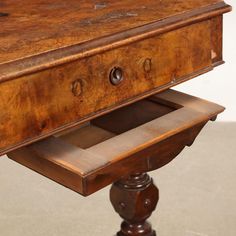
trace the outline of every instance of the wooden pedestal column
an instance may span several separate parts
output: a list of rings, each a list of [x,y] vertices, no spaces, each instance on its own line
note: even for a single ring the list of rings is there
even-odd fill
[[[131,175],[127,178],[114,183],[111,189],[110,194],[110,199],[113,206],[115,210],[124,220],[121,226],[121,230],[117,234],[117,236],[156,236],[156,232],[152,229],[151,224],[146,221],[150,216],[155,209],[159,198],[159,192],[157,187],[153,183],[152,179],[145,173],[138,173]]]
[[[159,193],[152,180],[146,173],[160,168],[172,161],[186,146],[190,146],[206,123],[210,120],[214,120],[218,114],[224,110],[222,106],[185,94],[171,90],[169,90],[125,107],[114,111],[92,121],[88,124],[70,132],[48,138],[8,153],[8,157],[21,164],[83,195],[88,196],[114,182],[110,194],[111,201],[116,211],[124,220],[116,236],[157,236],[147,220],[155,209],[159,198]]]

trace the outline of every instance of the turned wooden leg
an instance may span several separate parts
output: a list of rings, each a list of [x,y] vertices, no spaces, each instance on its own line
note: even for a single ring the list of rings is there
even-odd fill
[[[117,234],[117,236],[156,236],[156,232],[152,229],[151,224],[146,221],[150,216],[155,209],[159,198],[159,192],[157,187],[153,183],[152,179],[145,173],[138,173],[132,175],[113,184],[110,193],[110,199],[113,206],[115,210],[124,220],[121,226],[121,230]]]

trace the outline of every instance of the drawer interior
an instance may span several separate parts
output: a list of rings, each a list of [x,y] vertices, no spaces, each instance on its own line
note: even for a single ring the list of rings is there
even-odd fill
[[[62,133],[56,136],[67,142],[83,149],[86,149],[98,144],[115,136],[121,134],[144,124],[167,114],[181,107],[176,104],[168,104],[160,99],[151,97],[146,99],[142,100],[130,105],[119,109],[95,119],[85,124],[81,127],[71,130]]]
[[[185,94],[173,90],[169,90],[164,92],[119,109],[95,119],[79,127],[67,131],[13,151],[7,154],[9,158],[77,192],[87,196],[133,172],[145,172],[157,169],[171,161],[187,145],[191,144],[207,121],[215,118],[224,108],[216,104]]]

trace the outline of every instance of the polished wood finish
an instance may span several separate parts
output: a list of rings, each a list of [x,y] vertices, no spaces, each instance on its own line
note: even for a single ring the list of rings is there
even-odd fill
[[[206,21],[155,37],[110,51],[68,64],[14,80],[0,84],[0,110],[6,111],[0,114],[0,154],[3,154],[14,148],[47,136],[59,131],[76,125],[95,116],[133,101],[173,86],[202,73],[212,69],[211,47],[211,21]],[[115,67],[120,67],[123,72],[123,80],[117,85],[112,84],[110,80],[110,74]]]
[[[92,121],[90,125],[83,127],[68,134],[63,133],[61,137],[52,137],[9,153],[8,156],[12,159],[71,189],[84,195],[88,195],[133,172],[145,172],[157,169],[170,162],[187,145],[191,144],[207,121],[216,117],[224,108],[213,103],[172,90],[168,90],[147,99],[115,111]]]
[[[157,187],[153,184],[153,180],[145,173],[137,173],[129,176],[113,184],[113,185],[110,191],[110,199],[113,206],[115,210],[124,220],[121,226],[121,231],[117,233],[117,236],[156,236],[155,230],[152,230],[150,223],[146,221],[150,216],[155,209],[159,198],[159,191]]]
[[[140,2],[138,7],[133,7],[133,1],[116,1],[106,0],[101,4],[88,1],[77,1],[73,0],[66,4],[62,1],[53,1],[35,0],[27,2],[21,7],[22,2],[18,0],[13,2],[5,0],[1,4],[2,15],[0,19],[2,31],[0,35],[0,110],[5,112],[0,112],[0,155],[72,127],[118,108],[129,104],[166,89],[213,69],[213,67],[222,63],[222,14],[231,10],[230,6],[219,0],[179,1],[168,0],[157,3],[153,0]],[[120,68],[122,72],[122,81],[115,86],[110,77],[114,68]]]
[[[115,210],[125,220],[116,236],[157,236],[147,220],[156,206],[159,196],[159,192],[146,172],[158,169],[167,164],[177,156],[186,146],[190,146],[206,123],[210,120],[215,120],[218,114],[225,110],[222,106],[182,93],[167,89],[209,71],[223,63],[222,46],[223,14],[230,11],[231,7],[221,0],[139,0],[138,4],[132,0],[105,0],[101,2],[86,0],[47,0],[1,0],[0,6],[0,156],[7,154],[9,158],[85,196],[89,195],[112,183],[110,198]]]
[[[133,0],[124,0],[118,1],[106,0],[99,4],[93,1],[82,1],[72,0],[68,2],[61,0],[36,0],[24,1],[24,3],[20,0],[11,1],[7,0],[1,0],[1,7],[2,17],[0,17],[1,27],[0,44],[5,46],[0,48],[0,80],[8,79],[21,76],[27,73],[32,73],[53,66],[66,63],[93,54],[142,39],[168,31],[222,14],[231,10],[230,6],[226,5],[222,0],[190,0],[186,1],[182,0],[177,1],[169,0],[162,1],[150,0],[148,1],[140,0],[138,4],[134,4]]]

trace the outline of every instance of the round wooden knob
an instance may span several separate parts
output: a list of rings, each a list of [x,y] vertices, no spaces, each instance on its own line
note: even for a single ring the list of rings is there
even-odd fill
[[[117,85],[124,79],[123,74],[123,72],[121,68],[119,67],[115,67],[111,70],[110,75],[110,80],[113,85]]]
[[[73,81],[71,85],[71,90],[73,94],[73,95],[77,97],[81,95],[83,91],[83,81],[80,79]]]

